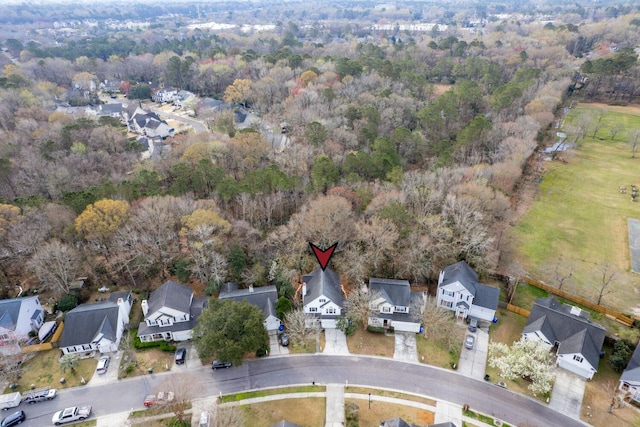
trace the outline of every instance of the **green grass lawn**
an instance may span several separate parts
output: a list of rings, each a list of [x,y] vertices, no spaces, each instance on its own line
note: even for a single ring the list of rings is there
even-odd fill
[[[564,289],[596,302],[604,264],[609,263],[616,268],[616,273],[611,286],[613,292],[603,298],[602,304],[628,313],[640,304],[640,278],[630,271],[630,264],[627,231],[627,218],[640,218],[640,202],[631,202],[629,193],[631,184],[640,185],[640,178],[637,173],[640,163],[640,154],[634,160],[626,140],[626,130],[621,131],[614,141],[610,139],[608,129],[615,124],[622,124],[627,129],[640,129],[640,116],[620,113],[619,109],[605,113],[602,127],[593,139],[590,134],[583,140],[578,140],[579,147],[561,155],[567,162],[545,162],[546,171],[543,175],[537,198],[528,211],[510,231],[519,262],[530,275],[553,285],[556,280],[558,265],[565,273],[570,266],[573,270],[570,282]],[[570,124],[579,122],[580,115],[600,113],[600,109],[582,105],[570,111],[564,129],[569,135]],[[619,185],[627,185],[628,194],[620,194]]]

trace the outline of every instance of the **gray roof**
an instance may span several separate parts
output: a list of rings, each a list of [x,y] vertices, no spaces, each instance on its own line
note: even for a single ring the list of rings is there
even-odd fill
[[[108,116],[115,113],[119,114],[121,113],[123,109],[123,105],[120,103],[110,103],[108,104],[104,104],[100,105],[98,113],[98,115],[103,116]]]
[[[373,278],[369,278],[369,288],[371,292],[378,291],[385,300],[390,304],[394,306],[402,306],[409,307],[411,299],[410,283],[406,280],[391,279]]]
[[[152,314],[165,307],[177,310],[184,313],[189,313],[191,308],[191,301],[193,297],[193,291],[187,286],[172,281],[168,281],[152,292],[147,302],[149,309],[148,313]]]
[[[277,317],[275,309],[276,302],[278,298],[277,290],[276,286],[270,285],[272,286],[257,287],[246,289],[240,289],[230,290],[222,289],[219,294],[219,300],[229,299],[237,301],[246,301],[262,310],[263,314],[263,320],[271,316]],[[230,288],[233,286],[227,286],[225,285],[226,288]]]
[[[19,298],[0,300],[0,327],[1,327],[7,330],[15,331],[16,328],[22,302],[31,299],[38,299],[38,296],[33,296],[29,297]],[[35,312],[39,314],[39,309]],[[32,319],[34,318],[32,315]]]
[[[168,326],[159,326],[157,325],[149,326],[144,322],[140,322],[138,329],[138,336],[148,335],[165,332],[170,332],[185,331],[193,329],[197,323],[197,320],[207,306],[209,298],[207,297],[194,297],[189,310],[190,316],[189,321],[183,322],[178,322]]]
[[[116,336],[118,316],[118,305],[110,301],[90,304],[82,304],[67,313],[64,322],[64,327],[60,343],[60,347],[66,347],[75,345],[90,344],[98,334],[102,333],[104,337],[112,341],[116,341]]]
[[[343,303],[342,291],[340,281],[339,275],[327,267],[325,270],[318,268],[307,275],[303,276],[303,282],[306,283],[307,294],[304,298],[308,301],[312,301],[323,295],[330,299],[334,303],[342,307]]]
[[[622,374],[620,378],[621,381],[636,382],[640,382],[640,345],[637,345],[632,355],[630,360]]]
[[[434,424],[427,426],[430,427],[456,427],[456,425],[452,422],[445,422],[443,423]]]
[[[478,274],[463,260],[445,267],[443,280],[439,287],[445,286],[451,283],[458,282],[474,296],[473,305],[495,310],[497,309],[500,291],[499,287],[489,286],[478,282]]]
[[[123,291],[115,292],[111,293],[109,297],[109,301],[111,301],[115,303],[117,303],[118,299],[121,298],[124,300],[126,300],[130,299],[131,295],[132,292],[129,290],[125,290],[127,291]]]
[[[399,417],[391,419],[385,420],[380,423],[380,427],[411,427],[413,426],[409,424]]]
[[[558,354],[582,354],[595,370],[597,369],[605,336],[605,329],[600,325],[590,321],[587,312],[582,311],[572,314],[572,306],[560,303],[554,297],[540,298],[535,301],[522,333],[532,333],[540,330],[552,343],[559,342]]]

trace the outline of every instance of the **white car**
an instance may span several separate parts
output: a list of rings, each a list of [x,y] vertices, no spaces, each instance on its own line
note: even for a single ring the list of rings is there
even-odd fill
[[[108,356],[103,356],[99,359],[98,364],[96,370],[98,374],[103,374],[107,372],[107,369],[110,361],[110,357]]]

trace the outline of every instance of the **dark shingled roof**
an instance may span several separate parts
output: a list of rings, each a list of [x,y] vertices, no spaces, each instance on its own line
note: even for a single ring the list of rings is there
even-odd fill
[[[276,423],[271,426],[272,427],[303,427],[301,426],[284,420],[281,421]]]
[[[172,308],[181,312],[190,313],[191,301],[193,297],[193,292],[189,287],[172,281],[168,281],[155,290],[152,291],[148,300],[149,314],[154,313],[164,307]]]
[[[11,299],[7,300],[0,300],[0,327],[1,327],[7,330],[15,330],[19,314],[20,308],[22,302],[21,299]]]
[[[339,275],[327,267],[325,270],[318,268],[307,275],[303,276],[303,282],[306,283],[307,295],[303,297],[305,301],[312,301],[323,295],[342,308],[343,302],[342,292]]]
[[[443,280],[439,287],[445,286],[451,283],[458,282],[474,296],[473,305],[495,310],[497,309],[500,291],[498,287],[490,286],[478,282],[478,274],[463,260],[445,267]]]
[[[118,299],[121,298],[126,301],[130,298],[131,293],[130,289],[126,291],[122,291],[116,292],[111,293],[109,297],[109,301],[111,301],[115,303],[117,303]]]
[[[397,417],[392,419],[385,420],[380,423],[380,427],[412,427],[412,425],[411,425],[406,422],[401,418]]]
[[[112,341],[116,341],[116,336],[118,316],[118,305],[110,301],[90,304],[82,304],[67,313],[64,322],[64,327],[60,343],[60,347],[66,347],[76,345],[89,344],[100,334]]]
[[[270,285],[272,286],[256,287],[249,289],[237,289],[228,291],[223,287],[219,294],[219,300],[230,299],[237,301],[246,301],[262,310],[263,314],[263,320],[268,318],[270,315],[276,317],[275,305],[278,298],[276,286]],[[226,288],[232,288],[232,286],[227,286],[225,285]]]
[[[640,382],[640,345],[637,345],[635,349],[627,366],[623,372],[620,379],[621,381],[634,382]]]
[[[371,292],[377,291],[380,292],[382,298],[390,304],[394,306],[403,306],[408,307],[410,306],[411,296],[410,285],[407,280],[388,279],[376,278],[369,278],[369,288]]]
[[[605,329],[600,325],[590,321],[588,313],[566,304],[562,304],[552,297],[547,298],[540,298],[535,301],[526,324],[523,330],[523,334],[541,331],[552,343],[559,342],[558,354],[582,354],[595,370],[597,369],[605,335]],[[573,309],[576,314],[571,314]]]
[[[170,332],[187,331],[193,329],[197,323],[198,318],[206,307],[209,299],[208,297],[194,297],[190,309],[187,311],[190,313],[190,317],[189,321],[183,322],[178,322],[168,326],[160,326],[158,325],[148,326],[145,321],[140,323],[138,329],[138,336],[154,334],[166,332]]]

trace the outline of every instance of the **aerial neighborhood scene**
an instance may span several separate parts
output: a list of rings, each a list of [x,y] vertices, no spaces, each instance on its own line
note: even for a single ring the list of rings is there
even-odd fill
[[[510,427],[640,426],[640,3],[627,0],[292,1],[105,0],[5,0],[0,3],[0,359],[0,426],[163,427]]]

